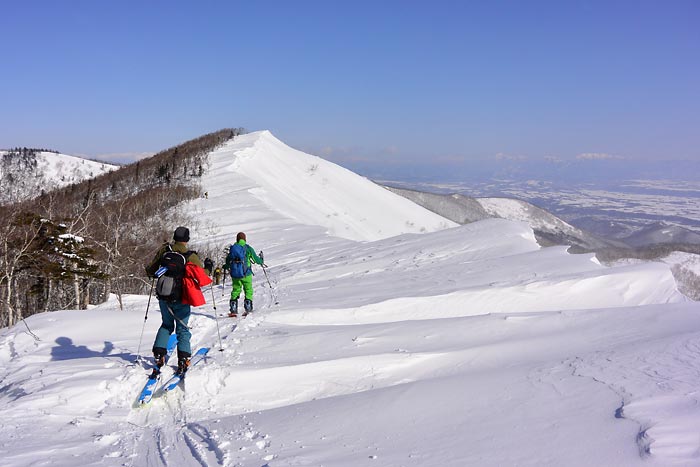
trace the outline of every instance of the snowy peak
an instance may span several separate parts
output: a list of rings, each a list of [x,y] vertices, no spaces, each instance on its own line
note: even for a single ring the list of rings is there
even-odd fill
[[[202,180],[206,190],[223,195],[233,187],[245,186],[247,191],[266,206],[281,215],[302,224],[323,227],[330,235],[358,241],[371,241],[406,233],[417,233],[430,232],[456,226],[457,224],[410,201],[387,191],[369,180],[326,160],[289,147],[266,130],[236,137],[209,156],[213,178]],[[222,182],[220,177],[229,177],[229,183]]]
[[[30,199],[40,195],[42,191],[48,191],[89,179],[118,168],[114,165],[50,151],[42,151],[23,148],[22,150],[0,151],[1,160],[0,169],[0,203],[19,201]]]
[[[102,162],[94,161],[74,156],[64,154],[41,152],[37,156],[38,169],[43,172],[52,188],[56,188],[80,182],[85,180],[119,168],[118,166]]]

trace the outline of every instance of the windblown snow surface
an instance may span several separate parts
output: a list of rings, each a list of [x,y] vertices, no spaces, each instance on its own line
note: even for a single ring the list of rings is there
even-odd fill
[[[22,323],[0,334],[0,463],[4,466],[477,466],[659,466],[700,464],[700,315],[697,304],[679,294],[667,265],[653,263],[604,268],[592,256],[567,254],[565,247],[540,248],[526,224],[493,218],[459,227],[344,169],[287,147],[266,131],[239,137],[212,153],[203,184],[209,195],[187,206],[198,222],[192,226],[192,246],[232,243],[237,231],[246,231],[250,245],[265,252],[270,287],[261,269],[255,269],[255,313],[243,320],[216,317],[227,308],[228,286],[205,290],[209,303],[194,310],[191,322],[194,347],[211,346],[209,361],[193,368],[180,388],[142,408],[134,405],[151,363],[150,348],[160,321],[156,306],[144,296],[127,296],[125,312],[113,301],[86,311],[66,311],[32,315],[26,322],[41,340],[33,340]]]

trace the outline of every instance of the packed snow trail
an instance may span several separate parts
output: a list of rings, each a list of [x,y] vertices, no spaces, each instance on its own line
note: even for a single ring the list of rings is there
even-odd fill
[[[203,413],[215,416],[217,409],[215,400],[225,389],[226,383],[221,371],[226,359],[236,357],[235,343],[240,341],[241,331],[257,326],[262,319],[266,304],[272,299],[270,293],[259,288],[258,296],[261,308],[244,320],[220,319],[217,326],[213,303],[194,309],[190,324],[194,340],[200,345],[209,342],[216,343],[205,358],[208,362],[195,363],[197,357],[193,355],[193,364],[184,379],[173,384],[182,390],[166,391],[166,387],[172,380],[166,381],[156,394],[150,405],[143,410],[134,410],[129,416],[129,427],[124,430],[130,432],[119,438],[119,443],[133,461],[127,465],[165,466],[170,465],[194,466],[233,465],[236,455],[227,448],[230,444],[230,436],[220,437],[216,429],[210,429],[207,424],[199,421]],[[213,285],[214,292],[230,294],[230,283],[228,289]],[[223,352],[219,352],[218,333],[222,332]]]
[[[154,366],[153,374],[149,375],[147,380],[138,398],[138,404],[146,404],[150,402],[156,390],[157,386],[161,380],[161,375],[154,376],[159,370],[155,361]],[[167,364],[171,356],[176,349],[177,343],[177,334],[171,334],[166,349],[166,354],[164,360],[166,364]]]

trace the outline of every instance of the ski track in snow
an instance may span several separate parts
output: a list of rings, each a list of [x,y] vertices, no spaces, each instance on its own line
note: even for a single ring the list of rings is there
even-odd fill
[[[700,414],[700,396],[697,389],[697,382],[700,375],[700,337],[696,334],[667,340],[661,348],[653,351],[634,349],[634,353],[619,352],[600,356],[594,360],[574,363],[575,375],[592,377],[620,395],[621,404],[615,416],[635,421],[640,427],[637,439],[640,454],[644,457],[654,456],[665,459],[674,464],[684,462],[688,459],[700,457],[700,429],[697,424]],[[619,375],[624,375],[624,385],[619,383]],[[676,364],[667,365],[670,360]]]
[[[151,342],[160,323],[157,305],[144,323],[147,297],[125,296],[125,312],[112,301],[91,310],[34,315],[26,321],[43,340],[36,342],[18,326],[0,334],[0,410],[0,457],[7,467],[97,465],[132,466],[254,466],[331,465],[335,466],[596,465],[697,465],[700,454],[697,387],[700,383],[700,322],[697,305],[680,296],[667,266],[648,264],[605,268],[588,255],[569,255],[563,247],[539,249],[531,230],[521,223],[493,219],[442,231],[433,216],[400,203],[402,226],[384,225],[389,196],[359,221],[336,210],[353,197],[336,198],[329,188],[335,176],[353,194],[348,174],[306,157],[286,160],[287,171],[306,181],[288,180],[278,189],[262,168],[273,169],[274,163],[255,165],[266,150],[278,160],[286,154],[280,143],[260,134],[242,137],[212,153],[206,184],[210,196],[188,206],[199,218],[191,233],[205,245],[231,241],[237,231],[248,231],[251,245],[265,250],[271,288],[259,267],[254,278],[256,312],[244,319],[215,318],[215,313],[226,314],[230,286],[213,288],[216,301],[192,311],[193,347],[210,346],[208,359],[193,368],[180,388],[164,396],[159,391],[147,407],[134,405],[149,371]],[[288,202],[288,192],[315,183],[310,210]],[[145,365],[134,365],[142,326],[146,327],[140,350]],[[409,233],[393,236],[385,231],[403,228]],[[343,233],[344,238],[330,237],[327,232]],[[430,233],[416,234],[422,224]]]
[[[202,307],[196,310],[190,323],[194,334],[202,336],[201,341],[210,342],[212,347],[206,360],[193,368],[179,388],[165,395],[159,390],[150,404],[143,407],[135,406],[129,417],[130,433],[122,435],[114,434],[115,442],[123,452],[130,451],[132,461],[126,465],[230,466],[239,465],[261,465],[265,463],[264,457],[272,458],[266,451],[270,444],[265,435],[255,430],[252,423],[245,420],[245,408],[241,409],[240,420],[231,427],[230,421],[225,427],[217,428],[218,420],[201,419],[203,413],[216,418],[217,406],[214,402],[218,396],[227,390],[226,371],[215,362],[221,354],[227,361],[238,362],[237,348],[228,344],[240,344],[246,333],[260,325],[264,318],[265,309],[272,306],[273,298],[271,292],[260,289],[258,299],[261,310],[238,320],[220,317],[218,325],[221,334],[224,352],[220,352],[213,308],[209,314]],[[215,294],[226,292],[220,303],[226,303],[231,288],[215,287]],[[249,458],[252,464],[240,463]],[[196,403],[190,407],[193,397]],[[189,393],[188,386],[193,386]],[[164,375],[170,374],[165,370]]]

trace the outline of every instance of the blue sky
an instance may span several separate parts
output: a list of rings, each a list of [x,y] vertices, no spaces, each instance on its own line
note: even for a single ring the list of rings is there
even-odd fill
[[[152,153],[222,127],[270,130],[289,145],[347,165],[462,167],[498,160],[641,160],[700,159],[700,4],[696,1],[303,1],[21,1],[0,0],[1,29],[0,147],[28,146],[56,148],[64,153],[116,158]]]

